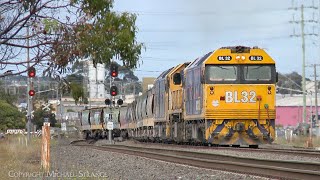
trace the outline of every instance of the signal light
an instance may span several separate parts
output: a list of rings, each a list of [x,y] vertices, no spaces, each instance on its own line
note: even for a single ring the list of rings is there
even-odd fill
[[[30,67],[29,69],[28,67],[28,77],[32,78],[35,77],[36,73],[36,71],[34,67]]]
[[[28,96],[34,96],[35,94],[35,90],[29,90],[28,94],[30,95]]]
[[[110,90],[111,97],[112,96],[116,96],[118,94],[118,90],[116,86],[112,86]]]
[[[112,77],[117,77],[118,75],[118,68],[117,64],[112,63],[110,66],[110,73]]]
[[[106,105],[110,105],[111,104],[111,100],[109,99],[105,99],[105,103]]]
[[[122,99],[118,99],[117,102],[118,105],[122,105],[123,104],[123,100]]]

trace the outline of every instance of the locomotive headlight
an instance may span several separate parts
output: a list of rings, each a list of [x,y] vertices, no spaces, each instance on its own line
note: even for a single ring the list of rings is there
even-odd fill
[[[241,56],[241,59],[244,60],[247,58],[245,56]]]
[[[241,57],[238,55],[237,57],[236,55],[236,60],[240,60]]]

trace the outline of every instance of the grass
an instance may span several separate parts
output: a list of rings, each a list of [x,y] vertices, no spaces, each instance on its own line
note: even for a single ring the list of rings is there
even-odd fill
[[[13,175],[15,173],[20,173],[18,172],[26,173],[41,172],[41,138],[34,138],[26,146],[26,136],[22,136],[16,135],[18,136],[10,136],[3,140],[0,140],[0,179],[8,179],[13,176],[15,176],[15,179],[22,179],[17,176],[16,178],[17,174]]]
[[[283,137],[278,137],[276,141],[274,141],[274,143],[282,145],[285,145],[299,147],[308,147],[307,144],[308,139],[309,141],[309,136],[293,136],[291,142],[288,138],[288,140]],[[320,147],[320,137],[313,137],[312,141],[313,147]]]

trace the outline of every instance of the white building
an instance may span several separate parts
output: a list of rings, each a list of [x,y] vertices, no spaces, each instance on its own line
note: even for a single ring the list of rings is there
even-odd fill
[[[95,98],[95,99],[106,98],[105,87],[105,75],[106,71],[104,65],[102,64],[97,64],[96,68],[95,66],[94,68],[93,62],[89,60],[90,61],[86,61],[87,63],[87,77],[88,81],[87,85],[87,89],[89,93],[89,97],[90,99]]]

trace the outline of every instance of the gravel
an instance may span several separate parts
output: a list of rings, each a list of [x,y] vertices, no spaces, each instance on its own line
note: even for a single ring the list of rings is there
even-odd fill
[[[285,154],[273,152],[263,152],[246,150],[234,149],[236,150],[228,149],[220,149],[216,147],[206,148],[196,147],[192,147],[188,149],[184,147],[180,147],[177,145],[160,144],[154,143],[142,143],[134,141],[125,141],[121,142],[117,142],[116,144],[128,145],[137,146],[146,146],[154,148],[158,148],[173,149],[190,151],[201,152],[216,154],[220,154],[234,156],[240,157],[265,159],[282,160],[298,161],[315,162],[319,163],[320,161],[320,156],[315,158],[316,157],[309,157],[290,154]],[[98,145],[103,145],[103,141],[99,141],[95,144]],[[267,148],[271,148],[270,146]]]
[[[267,178],[222,171],[199,168],[155,160],[129,155],[91,149],[87,147],[80,147],[68,145],[69,141],[64,140],[59,142],[51,147],[51,176],[49,179],[77,179],[81,178],[86,179],[98,179],[96,178],[105,179],[250,179],[269,179]],[[103,141],[96,144],[103,144],[106,142]]]

